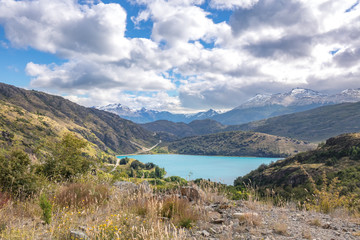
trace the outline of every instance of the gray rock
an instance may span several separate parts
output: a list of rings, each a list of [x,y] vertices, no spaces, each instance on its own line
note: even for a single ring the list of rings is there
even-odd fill
[[[70,239],[79,240],[90,240],[90,239],[86,234],[81,231],[73,230],[71,230],[70,233]]]
[[[118,181],[113,184],[113,185],[119,189],[120,191],[130,193],[140,192],[143,193],[152,193],[152,190],[150,184],[146,181],[144,181],[138,185],[134,183],[125,181]]]
[[[211,223],[216,224],[221,224],[225,222],[225,219],[221,218],[217,219],[215,219],[211,221]]]
[[[210,235],[210,233],[205,230],[203,230],[201,234],[206,237],[209,237]]]
[[[131,182],[123,181],[118,181],[113,184],[113,185],[118,188],[118,189],[122,191],[126,191],[130,193],[135,192],[137,189],[138,188],[136,184]]]
[[[185,197],[191,201],[195,201],[200,200],[200,194],[198,189],[194,187],[190,186],[185,186],[187,187],[181,187],[180,192],[183,197]]]

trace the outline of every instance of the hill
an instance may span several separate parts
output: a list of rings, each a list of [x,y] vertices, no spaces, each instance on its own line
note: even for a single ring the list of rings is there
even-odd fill
[[[355,133],[351,134],[346,134],[328,139],[324,145],[315,150],[295,155],[284,160],[280,160],[267,166],[263,165],[246,175],[235,180],[234,186],[242,186],[250,183],[264,193],[269,189],[273,189],[274,192],[283,197],[303,200],[311,196],[314,192],[314,184],[319,185],[326,184],[325,189],[329,189],[327,185],[336,177],[340,181],[332,187],[338,187],[339,195],[338,197],[352,194],[356,194],[360,199],[360,133]]]
[[[215,133],[223,130],[227,127],[220,123],[209,119],[203,120],[197,120],[193,121],[188,124],[181,122],[177,123],[165,120],[161,120],[140,125],[146,129],[158,133],[167,133],[176,137],[173,140],[177,138],[181,138],[185,137]]]
[[[3,138],[7,143],[2,144],[9,144],[9,136],[13,136],[19,145],[26,146],[29,150],[41,142],[48,141],[58,136],[64,131],[76,132],[99,149],[106,152],[119,154],[136,152],[140,147],[137,145],[150,146],[157,142],[152,133],[133,123],[114,114],[99,110],[83,107],[61,97],[48,94],[42,92],[25,90],[6,84],[0,83],[1,119],[0,126]]]
[[[322,141],[330,137],[336,136],[345,133],[360,132],[360,102],[356,103],[347,103],[325,106],[310,110],[271,118],[246,124],[240,126],[236,126],[237,131],[239,129],[246,131],[252,131],[293,138],[314,142]]]
[[[260,133],[235,131],[233,132],[227,132],[193,137],[189,137],[173,142],[168,145],[168,150],[171,152],[175,152],[181,154],[208,155],[239,156],[270,157],[283,157],[314,148],[314,145],[302,141]]]

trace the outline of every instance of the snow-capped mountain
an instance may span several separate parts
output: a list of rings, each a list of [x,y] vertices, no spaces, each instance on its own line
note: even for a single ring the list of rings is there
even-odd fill
[[[356,89],[347,89],[338,94],[332,96],[333,101],[338,103],[345,102],[355,102],[360,101],[360,88]]]
[[[235,109],[244,109],[258,107],[271,106],[269,105],[293,106],[320,105],[324,105],[341,103],[346,102],[355,102],[360,101],[360,89],[349,89],[345,90],[338,94],[333,95],[329,95],[325,94],[310,89],[296,88],[290,91],[285,93],[269,94],[258,94],[244,103]]]
[[[111,104],[104,106],[98,107],[94,107],[100,110],[111,112],[116,114],[123,118],[133,121],[137,123],[146,123],[155,121],[160,120],[166,120],[176,122],[182,122],[189,123],[195,120],[201,120],[205,119],[210,118],[219,114],[215,110],[211,109],[205,112],[201,112],[193,114],[177,114],[171,113],[167,111],[163,111],[151,110],[144,108],[137,110],[130,109],[130,108],[121,104],[115,103],[117,104]]]
[[[328,95],[312,90],[308,89],[299,88],[295,88],[290,91],[285,93],[269,94],[258,94],[254,97],[249,99],[249,100],[242,104],[235,109],[243,109],[257,107],[262,107],[271,105],[292,106],[301,106],[315,104],[324,104],[328,102]]]
[[[121,104],[115,103],[116,104],[111,104],[104,106],[98,107],[94,107],[100,110],[102,110],[114,113],[120,116],[125,116],[134,117],[138,116],[138,115],[137,111],[132,110],[128,107]]]
[[[199,120],[206,119],[210,118],[219,114],[218,112],[212,109],[209,109],[209,110],[205,112],[201,112],[194,114],[190,114],[186,115],[187,117],[188,118],[193,120],[191,121],[195,120]]]
[[[309,110],[314,108],[332,104],[337,104],[347,102],[356,102],[360,101],[360,89],[348,89],[333,95],[329,95],[309,89],[297,88],[285,93],[269,94],[258,94],[234,109],[222,114],[217,115],[211,118],[223,124],[232,125],[241,124],[253,121],[264,119],[271,117],[303,111]]]
[[[220,113],[211,109],[205,112],[201,112],[194,114],[175,114],[170,112],[151,110],[143,108],[139,110],[134,110],[120,104],[112,104],[105,106],[96,108],[114,113],[126,119],[139,123],[146,123],[161,120],[166,120],[174,122],[180,122],[189,123],[195,120],[211,119],[227,125],[231,125],[240,124],[276,116],[303,111],[326,105],[348,102],[355,102],[360,101],[360,89],[347,89],[337,94],[329,95],[309,89],[299,88],[295,88],[288,92],[273,94],[258,94],[237,107],[225,113]]]

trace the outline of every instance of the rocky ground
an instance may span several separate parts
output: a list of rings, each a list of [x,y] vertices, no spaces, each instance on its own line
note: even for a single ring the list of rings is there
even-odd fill
[[[329,215],[311,211],[302,211],[297,209],[294,204],[288,204],[284,207],[276,207],[269,203],[253,201],[232,201],[227,199],[222,195],[208,191],[204,191],[195,186],[180,188],[176,195],[180,198],[185,198],[191,201],[192,205],[201,212],[201,217],[192,228],[185,230],[185,235],[183,239],[198,240],[196,239],[217,240],[243,239],[250,240],[266,240],[299,239],[324,240],[344,240],[360,239],[360,219],[348,216],[342,211],[337,211]],[[118,182],[114,184],[119,190],[130,192],[140,191],[145,192],[160,200],[168,196],[165,194],[153,194],[150,186],[146,181],[139,185],[127,182]],[[72,232],[74,239],[89,239],[83,232],[79,231]]]
[[[289,206],[280,208],[267,204],[245,201],[237,201],[225,203],[215,203],[205,206],[206,211],[209,218],[207,221],[199,221],[196,228],[188,232],[192,239],[263,239],[267,240],[280,239],[314,239],[321,240],[360,239],[360,223],[359,219],[352,219],[341,214],[336,214],[328,215],[315,212],[305,211],[300,211],[293,207]]]

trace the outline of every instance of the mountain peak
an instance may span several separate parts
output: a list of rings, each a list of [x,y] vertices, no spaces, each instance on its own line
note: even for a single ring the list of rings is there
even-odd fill
[[[314,97],[325,96],[325,95],[317,91],[311,90],[312,89],[298,88],[293,88],[288,94],[288,95],[296,97]]]

